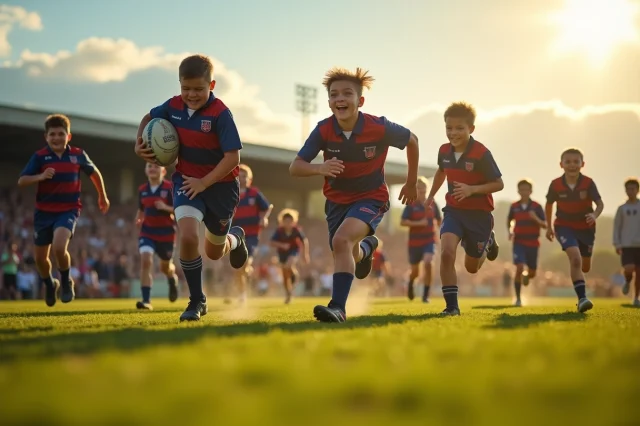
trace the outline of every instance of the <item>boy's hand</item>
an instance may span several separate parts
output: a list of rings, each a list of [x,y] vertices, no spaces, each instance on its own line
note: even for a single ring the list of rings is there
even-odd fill
[[[104,196],[100,196],[98,199],[98,203],[100,211],[105,215],[108,211],[110,206],[110,202],[108,198],[107,198],[105,194]]]
[[[428,197],[425,202],[424,205],[428,208],[432,206],[434,201],[434,198],[432,197]]]
[[[590,225],[595,225],[597,217],[594,213],[589,213],[585,215],[586,219],[586,222]]]
[[[513,239],[514,235],[514,233],[513,232],[509,232],[508,236],[508,240],[511,241]]]
[[[137,228],[141,228],[143,222],[143,218],[137,218],[135,225]]]
[[[454,182],[454,188],[453,195],[454,197],[457,201],[461,201],[469,197],[473,194],[473,190],[472,186],[462,183],[458,182]]]
[[[183,185],[179,190],[185,191],[186,194],[191,200],[195,198],[197,194],[202,192],[207,188],[204,184],[201,179],[189,177],[182,175],[184,180]]]
[[[55,169],[50,167],[46,169],[39,175],[40,177],[40,179],[38,180],[42,181],[50,179],[55,175]]]
[[[267,217],[263,217],[261,220],[261,222],[260,226],[263,228],[267,228],[269,224],[269,221]]]
[[[148,162],[152,163],[156,162],[155,156],[151,148],[147,146],[141,137],[139,137],[136,142],[134,150],[136,155]]]
[[[615,250],[618,255],[621,255],[622,253],[622,249],[619,247],[615,247]]]
[[[168,210],[172,207],[169,206],[161,200],[157,200],[154,204],[154,207],[159,210]]]
[[[553,241],[555,237],[555,233],[552,228],[548,228],[546,232],[546,237],[549,241]]]
[[[417,187],[416,183],[408,183],[408,182],[403,185],[398,198],[404,205],[408,205],[414,203],[417,198]]]
[[[319,169],[321,175],[334,178],[341,173],[344,169],[343,161],[338,159],[334,157],[334,158],[328,160],[321,164]]]

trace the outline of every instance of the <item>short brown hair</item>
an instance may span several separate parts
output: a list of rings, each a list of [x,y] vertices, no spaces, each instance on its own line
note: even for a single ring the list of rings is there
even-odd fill
[[[240,164],[239,166],[239,170],[242,171],[244,171],[249,179],[252,179],[253,177],[252,169],[247,165],[245,164]]]
[[[640,189],[640,181],[637,179],[639,178],[629,178],[625,181],[624,185],[626,189],[627,186],[634,186],[639,189]]]
[[[191,79],[196,78],[204,78],[210,82],[213,78],[213,71],[214,67],[210,58],[204,55],[197,54],[199,55],[193,55],[183,59],[179,66],[179,78]]]
[[[533,182],[529,179],[525,179],[527,178],[520,180],[517,184],[517,188],[519,188],[523,185],[528,185],[531,190],[533,186]]]
[[[285,208],[279,213],[278,218],[278,222],[281,223],[284,219],[288,217],[292,219],[293,221],[297,223],[299,218],[299,213],[296,209]]]
[[[568,148],[563,151],[561,155],[561,161],[562,161],[565,155],[573,155],[571,154],[579,155],[582,161],[584,161],[584,155],[582,151],[580,149],[576,148]]]
[[[52,128],[64,128],[67,133],[70,133],[70,119],[66,115],[60,114],[52,114],[47,117],[44,124],[45,132],[48,132]]]
[[[475,122],[476,116],[476,111],[474,107],[470,104],[466,102],[453,102],[445,111],[444,116],[445,122],[448,117],[461,118],[465,120],[469,126],[473,126]]]
[[[323,84],[326,88],[328,93],[332,84],[337,81],[347,81],[355,84],[358,88],[358,96],[361,96],[364,88],[370,89],[375,79],[369,75],[369,71],[359,67],[353,72],[341,67],[333,67],[324,75]]]

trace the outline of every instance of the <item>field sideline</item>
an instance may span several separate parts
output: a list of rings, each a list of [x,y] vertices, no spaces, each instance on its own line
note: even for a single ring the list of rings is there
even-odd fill
[[[631,307],[627,299],[594,299],[595,309],[584,315],[575,312],[575,299],[537,299],[524,308],[512,308],[508,299],[461,299],[462,317],[438,318],[444,302],[437,298],[429,305],[398,299],[379,299],[369,302],[354,297],[346,324],[322,324],[312,321],[311,308],[325,299],[294,299],[293,305],[283,306],[281,299],[252,299],[244,310],[210,298],[210,313],[198,323],[178,323],[178,318],[187,303],[182,299],[175,304],[156,299],[153,312],[134,311],[135,300],[82,300],[48,309],[42,301],[0,302],[0,415],[3,424],[90,425],[175,424],[320,425],[365,424],[369,426],[407,424],[496,425],[531,424],[626,425],[637,424],[638,411],[635,405],[640,398],[640,309]]]

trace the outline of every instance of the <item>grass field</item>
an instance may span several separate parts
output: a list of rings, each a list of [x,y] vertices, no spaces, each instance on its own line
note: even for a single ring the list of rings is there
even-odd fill
[[[542,299],[525,308],[510,308],[506,299],[462,299],[462,317],[438,318],[443,302],[437,298],[430,306],[398,299],[380,299],[369,304],[354,299],[351,316],[346,324],[320,324],[312,321],[311,310],[321,299],[298,299],[286,307],[280,299],[252,300],[244,310],[210,298],[210,313],[198,323],[178,323],[178,317],[187,302],[154,301],[154,312],[135,312],[133,300],[79,300],[49,309],[41,302],[0,302],[0,423],[53,425],[212,424],[282,425],[351,424],[382,425],[413,424],[497,425],[528,424],[637,425],[637,402],[640,398],[640,309],[633,308],[624,300],[595,300],[595,308],[585,315],[575,312],[575,299]]]

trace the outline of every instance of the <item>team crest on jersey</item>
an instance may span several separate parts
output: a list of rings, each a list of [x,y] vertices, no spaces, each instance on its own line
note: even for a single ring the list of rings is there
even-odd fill
[[[207,133],[211,131],[211,121],[209,120],[202,120],[201,123],[201,131]]]
[[[469,172],[473,171],[474,167],[474,164],[471,162],[465,162],[465,170]]]
[[[69,159],[70,157],[70,162],[73,164],[77,164],[77,157],[75,156],[70,156]]]
[[[580,191],[579,195],[581,200],[582,198],[583,200],[587,198],[587,191]]]
[[[161,190],[160,195],[161,198],[166,198],[168,195],[168,191],[166,190]]]
[[[365,147],[363,151],[364,151],[365,157],[367,159],[372,159],[375,157],[376,151],[376,146],[371,146],[373,147]]]

